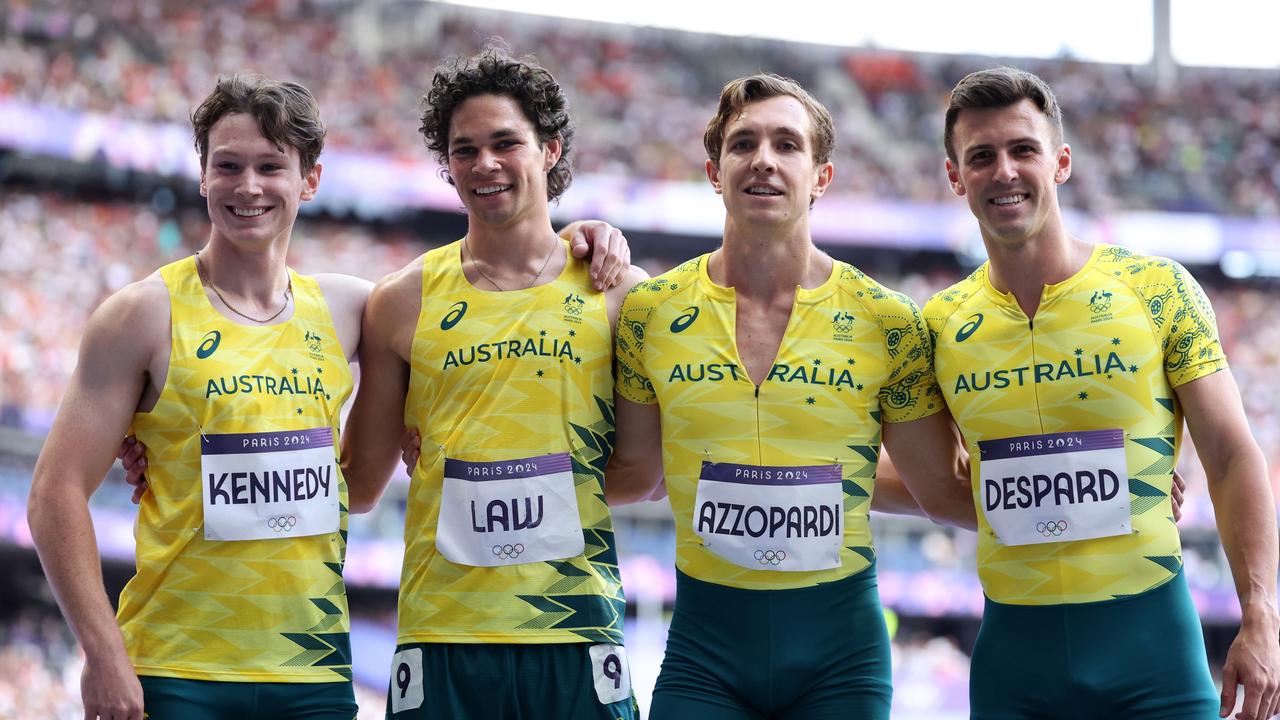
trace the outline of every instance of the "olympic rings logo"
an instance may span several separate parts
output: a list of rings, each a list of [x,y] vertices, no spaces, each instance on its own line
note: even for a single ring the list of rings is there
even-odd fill
[[[1045,537],[1057,537],[1062,535],[1068,528],[1068,523],[1064,520],[1056,520],[1058,521],[1038,522],[1036,526],[1036,530]]]
[[[776,566],[786,559],[786,553],[782,550],[761,550],[757,549],[754,554],[755,559],[763,565],[771,565]]]
[[[525,550],[525,546],[519,542],[515,544],[495,545],[492,548],[493,555],[501,559],[513,559],[519,557]]]
[[[289,532],[297,525],[298,521],[295,515],[268,518],[267,522],[267,527],[277,532]]]

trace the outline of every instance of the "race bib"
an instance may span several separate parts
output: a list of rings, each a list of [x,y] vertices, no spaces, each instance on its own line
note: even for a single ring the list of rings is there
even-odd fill
[[[472,566],[500,566],[576,557],[584,552],[585,542],[580,519],[570,457],[566,452],[537,457],[493,462],[472,462],[446,458],[436,542],[442,554],[453,563]]]
[[[1033,435],[979,442],[980,460],[980,495],[985,516],[1001,544],[1012,546],[1091,539],[1131,533],[1130,499],[1123,429]]]
[[[293,431],[201,435],[201,469],[205,538],[214,541],[256,540],[306,536],[337,532],[340,524],[339,503],[339,474],[335,463],[333,429],[327,427]]]
[[[839,567],[844,525],[842,477],[840,465],[780,467],[704,462],[697,487],[693,527],[707,548],[722,558],[742,567],[756,570],[806,571]]]

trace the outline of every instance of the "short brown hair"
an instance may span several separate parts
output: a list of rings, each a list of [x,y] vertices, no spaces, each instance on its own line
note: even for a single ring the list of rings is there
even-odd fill
[[[219,76],[214,89],[190,115],[202,169],[207,161],[210,129],[227,114],[244,113],[255,118],[264,137],[282,151],[288,146],[297,150],[303,175],[313,169],[323,148],[326,129],[319,116],[318,104],[311,92],[299,83],[274,81],[259,75],[234,74]]]
[[[1061,144],[1064,136],[1061,110],[1054,94],[1046,82],[1034,74],[1011,67],[1002,66],[970,73],[960,80],[951,92],[945,120],[944,143],[948,157],[955,163],[957,158],[954,146],[954,127],[960,112],[965,109],[985,109],[1006,107],[1017,103],[1023,99],[1030,99],[1049,120],[1054,133],[1054,141]]]
[[[793,97],[802,104],[808,113],[812,124],[813,160],[819,165],[829,162],[835,149],[835,133],[833,120],[828,110],[795,80],[773,74],[757,74],[729,81],[722,90],[717,111],[709,123],[704,135],[704,146],[712,163],[718,167],[726,128],[732,118],[741,113],[745,106],[752,102],[780,96]]]
[[[513,58],[498,39],[494,39],[477,55],[470,57],[455,56],[437,67],[431,87],[423,101],[424,107],[419,130],[444,169],[444,177],[452,185],[454,180],[447,173],[449,137],[452,115],[465,100],[478,95],[509,96],[516,102],[532,125],[541,146],[559,137],[561,148],[560,158],[547,174],[548,201],[559,198],[573,181],[569,158],[576,127],[569,116],[567,98],[554,77],[531,56]]]

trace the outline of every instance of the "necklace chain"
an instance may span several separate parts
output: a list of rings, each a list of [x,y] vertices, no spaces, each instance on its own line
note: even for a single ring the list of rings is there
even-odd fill
[[[284,303],[280,310],[265,319],[256,318],[242,312],[233,306],[221,293],[213,282],[197,252],[195,256],[195,261],[200,278],[215,294],[222,303],[235,314],[246,319],[259,324],[266,324],[277,318],[289,307],[289,303],[292,293],[291,276],[288,275],[286,269],[287,284],[284,294]]]
[[[474,254],[469,248],[467,236],[464,236],[462,243],[464,253],[470,256],[473,266],[482,277],[500,291],[505,292],[508,291],[500,285],[484,271]],[[529,289],[537,282],[548,265],[558,243],[553,243],[542,265],[528,284],[522,289]]]

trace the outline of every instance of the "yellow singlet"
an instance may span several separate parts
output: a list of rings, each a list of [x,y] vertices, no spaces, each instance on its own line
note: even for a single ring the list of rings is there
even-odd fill
[[[406,548],[400,593],[398,642],[509,643],[621,642],[625,602],[619,579],[611,516],[603,498],[604,468],[613,447],[613,406],[610,371],[612,336],[603,293],[592,291],[587,264],[571,259],[555,281],[525,290],[492,293],[472,287],[462,272],[458,241],[424,256],[422,305],[413,345],[406,424],[422,434],[421,458],[412,475],[406,518]]]
[[[220,681],[285,682],[337,682],[351,679],[347,605],[342,575],[346,541],[347,490],[336,463],[339,410],[352,389],[352,379],[327,306],[315,280],[290,272],[296,309],[288,323],[257,327],[240,325],[222,316],[210,305],[191,257],[160,268],[171,306],[171,348],[167,378],[154,410],[135,414],[132,428],[148,449],[150,490],[143,498],[136,526],[137,573],[121,593],[119,617],[127,648],[139,675]]]
[[[790,322],[770,372],[758,387],[752,383],[737,352],[735,290],[711,282],[705,254],[631,290],[619,319],[617,392],[632,402],[660,405],[665,479],[676,519],[678,569],[697,579],[740,588],[775,589],[809,586],[846,577],[866,569],[875,558],[868,518],[880,445],[881,423],[917,420],[940,410],[943,404],[932,375],[928,337],[918,309],[906,296],[890,292],[847,263],[836,262],[828,280],[815,289],[798,288]]]
[[[1094,602],[1144,593],[1170,580],[1182,566],[1179,536],[1172,519],[1169,494],[1180,443],[1181,413],[1173,388],[1227,367],[1210,305],[1191,275],[1171,260],[1136,255],[1120,247],[1098,245],[1083,269],[1065,281],[1045,288],[1033,322],[1026,317],[1013,296],[993,288],[986,265],[932,298],[924,310],[935,342],[935,368],[939,383],[971,454],[979,530],[978,569],[986,593],[994,601],[1011,604],[1042,605]]]

